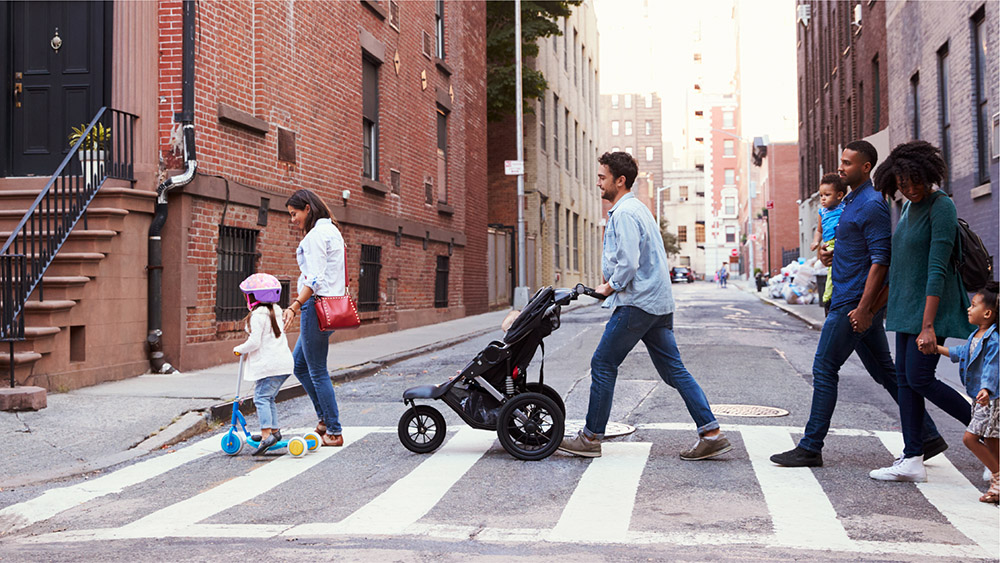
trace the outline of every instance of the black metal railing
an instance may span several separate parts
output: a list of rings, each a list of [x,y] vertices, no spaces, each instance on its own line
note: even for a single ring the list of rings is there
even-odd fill
[[[238,285],[249,276],[255,273],[258,259],[257,244],[259,231],[237,227],[220,225],[219,232],[217,271],[216,306],[216,318],[217,322],[239,321],[247,314],[247,302],[243,294]]]
[[[381,266],[381,247],[372,245],[361,245],[360,269],[358,278],[359,286],[357,305],[358,311],[378,311],[380,304],[379,282]]]
[[[81,133],[53,175],[8,237],[0,252],[0,341],[10,342],[10,384],[14,387],[14,342],[24,340],[24,320],[22,315],[28,298],[37,287],[42,300],[41,279],[73,229],[82,218],[86,229],[86,209],[108,177],[134,182],[135,115],[103,106]]]

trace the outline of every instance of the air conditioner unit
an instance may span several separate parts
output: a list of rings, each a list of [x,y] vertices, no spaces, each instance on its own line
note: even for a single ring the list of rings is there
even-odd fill
[[[797,7],[797,21],[808,27],[809,20],[811,16],[811,5],[807,4],[799,4]]]
[[[862,5],[859,3],[854,6],[854,19],[853,24],[857,27],[861,27],[862,23]]]

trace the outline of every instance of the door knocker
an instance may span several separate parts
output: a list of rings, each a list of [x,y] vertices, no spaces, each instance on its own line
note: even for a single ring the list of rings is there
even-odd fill
[[[59,34],[58,28],[55,29],[55,34],[50,41],[50,45],[54,51],[58,52],[62,45],[62,40]]]

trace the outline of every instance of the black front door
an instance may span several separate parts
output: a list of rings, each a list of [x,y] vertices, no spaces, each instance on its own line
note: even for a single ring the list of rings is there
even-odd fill
[[[71,128],[90,121],[106,100],[106,36],[111,30],[106,18],[109,6],[104,2],[68,1],[63,2],[15,1],[0,3],[0,9],[6,12],[5,44],[10,46],[11,56],[6,63],[12,95],[7,97],[6,119],[2,122],[2,140],[9,150],[4,156],[4,176],[52,175],[69,149],[68,138]]]

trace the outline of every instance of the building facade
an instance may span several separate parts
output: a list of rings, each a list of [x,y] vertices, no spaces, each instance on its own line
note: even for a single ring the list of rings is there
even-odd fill
[[[662,105],[660,96],[655,93],[613,93],[600,95],[601,135],[602,143],[600,153],[607,152],[623,151],[633,155],[638,163],[639,175],[630,191],[656,215],[656,189],[663,186],[664,155],[662,138],[663,130]],[[605,205],[605,211],[611,206]]]
[[[531,113],[525,113],[523,126],[526,254],[526,281],[530,293],[545,285],[569,287],[581,282],[591,285],[601,282],[600,258],[603,229],[600,194],[596,187],[596,160],[598,153],[599,72],[598,65],[599,45],[596,18],[591,0],[586,0],[558,23],[562,34],[538,40],[539,56],[524,62],[545,75],[548,87],[540,100],[532,101]],[[489,228],[489,305],[494,308],[510,306],[517,281],[517,250],[516,245],[517,203],[516,176],[505,176],[504,161],[517,159],[515,119],[512,115],[502,121],[489,124],[488,200]]]
[[[64,349],[84,350],[75,358],[31,371],[27,377],[45,385],[46,372],[88,371],[99,375],[64,379],[58,384],[70,388],[147,371],[144,242],[158,183],[184,170],[182,119],[185,63],[193,63],[193,123],[197,165],[192,181],[168,193],[168,217],[163,228],[162,343],[167,360],[183,371],[230,361],[232,345],[245,337],[241,321],[247,310],[237,285],[250,272],[269,272],[283,281],[287,301],[299,274],[294,251],[301,236],[290,228],[284,202],[296,189],[309,188],[324,198],[345,236],[350,293],[356,298],[363,322],[359,331],[337,331],[332,339],[347,339],[445,320],[487,310],[487,215],[481,203],[486,197],[485,5],[481,2],[397,2],[393,1],[201,3],[165,0],[158,3],[107,2],[114,56],[128,56],[111,69],[109,101],[138,115],[136,173],[132,199],[144,202],[119,231],[118,239],[130,242],[124,272],[96,269],[77,305],[84,310],[96,303],[114,304],[116,331],[127,331],[131,344],[111,358],[101,353],[102,337],[81,338]],[[195,10],[192,59],[183,51],[184,9]],[[71,335],[92,330],[95,315],[88,320],[69,318],[56,328]]]
[[[797,194],[799,187],[799,151],[796,143],[758,143],[756,139],[752,158],[751,179],[756,188],[756,197],[752,199],[750,207],[752,219],[750,228],[749,247],[753,249],[755,267],[770,275],[774,275],[784,266],[801,255],[808,256],[811,240],[799,241]]]
[[[942,149],[950,172],[942,188],[953,198],[959,216],[967,220],[994,256],[1000,255],[998,215],[998,157],[1000,153],[1000,71],[1000,60],[996,55],[998,47],[998,4],[981,1],[941,2],[892,1],[886,3],[886,17],[889,84],[889,137],[891,147],[915,139],[925,140]],[[895,205],[898,216],[899,201]]]
[[[714,272],[720,269],[724,262],[731,272],[740,272],[740,250],[742,246],[740,216],[746,196],[745,192],[747,159],[742,144],[738,99],[733,95],[714,96],[706,109],[705,148],[705,178],[706,196],[705,200],[706,238],[705,258],[707,270]]]
[[[670,257],[672,266],[684,266],[692,269],[698,279],[703,279],[706,273],[711,277],[711,273],[706,268],[705,254],[706,236],[705,174],[702,170],[690,169],[686,170],[668,170],[664,172],[664,185],[660,188],[660,211],[662,218],[667,221],[670,232],[675,233],[681,251],[678,255]]]

